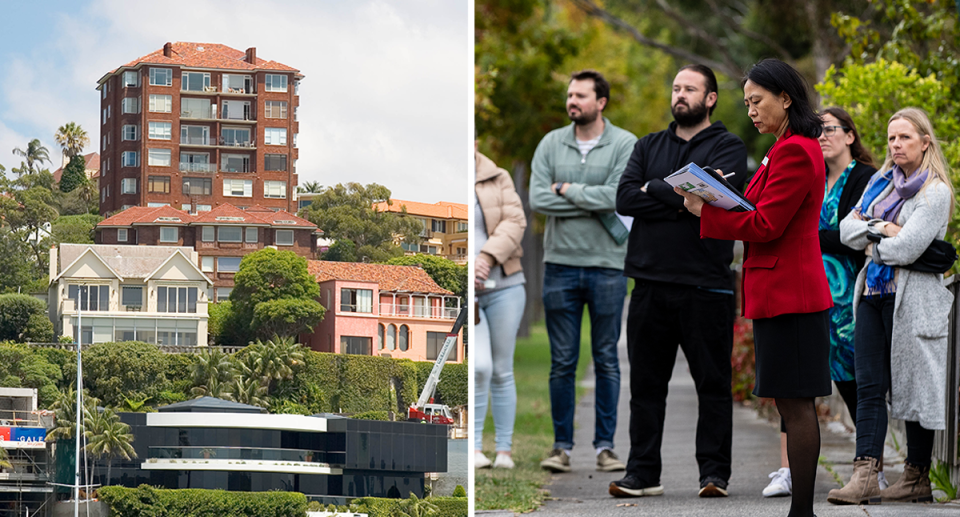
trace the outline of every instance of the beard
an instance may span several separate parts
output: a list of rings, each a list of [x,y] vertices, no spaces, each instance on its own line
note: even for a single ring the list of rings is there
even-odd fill
[[[698,125],[706,119],[709,111],[705,103],[705,99],[698,104],[688,105],[684,104],[687,109],[683,111],[678,111],[679,104],[672,106],[671,111],[674,119],[680,127],[692,127]]]
[[[569,119],[577,125],[586,125],[592,123],[596,121],[599,115],[599,110],[595,111],[587,111],[580,109],[579,114],[571,114],[569,110],[568,111]]]

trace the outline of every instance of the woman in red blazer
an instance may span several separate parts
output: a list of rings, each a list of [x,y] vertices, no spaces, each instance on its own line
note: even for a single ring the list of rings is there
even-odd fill
[[[755,396],[775,398],[786,428],[788,457],[793,477],[793,497],[789,517],[812,517],[814,485],[820,446],[820,438],[814,397],[830,395],[832,389],[829,368],[829,309],[833,303],[821,256],[818,227],[825,185],[824,158],[817,139],[822,129],[820,119],[810,106],[805,82],[799,73],[780,60],[766,59],[753,66],[742,81],[748,114],[760,132],[775,134],[777,138],[747,188],[744,196],[756,206],[756,211],[730,212],[705,204],[702,198],[677,189],[690,212],[701,217],[701,237],[744,241],[742,301],[743,316],[754,320],[756,367]]]

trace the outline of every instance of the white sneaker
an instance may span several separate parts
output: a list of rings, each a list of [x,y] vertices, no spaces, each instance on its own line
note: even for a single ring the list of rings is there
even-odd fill
[[[475,451],[475,468],[480,469],[485,468],[489,468],[491,465],[491,461],[480,451]]]
[[[768,486],[763,489],[762,493],[764,497],[775,497],[788,496],[792,494],[792,480],[789,468],[782,468],[768,475],[771,480]]]
[[[514,469],[515,465],[510,455],[498,453],[495,460],[493,464],[493,468],[497,468]]]
[[[886,479],[883,471],[879,471],[878,474],[878,482],[880,490],[884,490],[884,489],[888,488],[888,483]]]

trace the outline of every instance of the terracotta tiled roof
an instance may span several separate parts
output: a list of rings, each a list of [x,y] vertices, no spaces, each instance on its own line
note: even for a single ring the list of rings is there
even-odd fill
[[[406,207],[407,213],[412,215],[442,219],[456,219],[467,220],[467,204],[444,202],[442,201],[434,204],[430,204],[412,201],[407,201],[395,199],[391,199],[392,206],[384,202],[378,203],[373,206],[379,211],[402,212],[402,207]]]
[[[146,63],[169,65],[176,65],[192,68],[200,68],[234,70],[276,70],[294,72],[299,72],[297,69],[274,61],[256,58],[256,64],[249,63],[245,60],[246,52],[220,44],[212,43],[176,42],[171,44],[171,57],[166,57],[162,48],[132,61],[117,69],[112,70],[107,76],[112,74],[123,68],[131,68]]]
[[[100,161],[100,155],[95,152],[83,156],[85,163],[85,171],[95,171],[87,176],[91,178],[91,179],[99,177]],[[55,183],[59,183],[62,177],[63,167],[56,169],[53,174]]]
[[[308,269],[318,282],[337,280],[377,283],[381,291],[408,292],[452,295],[453,293],[440,287],[424,270],[416,266],[406,266],[328,261],[308,260]]]
[[[131,207],[99,223],[97,227],[128,227],[133,225],[152,224],[177,225],[204,225],[217,224],[260,225],[276,227],[292,227],[312,229],[316,229],[316,225],[307,220],[301,218],[282,210],[275,212],[271,210],[256,210],[252,207],[245,211],[225,202],[212,210],[192,215],[188,212],[167,206],[159,207]],[[162,218],[179,218],[180,222],[158,219]]]

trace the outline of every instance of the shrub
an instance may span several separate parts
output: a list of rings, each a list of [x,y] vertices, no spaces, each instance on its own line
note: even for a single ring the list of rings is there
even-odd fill
[[[92,395],[102,400],[105,405],[112,407],[122,406],[124,398],[139,399],[156,396],[162,391],[168,389],[169,384],[166,376],[168,369],[168,357],[153,344],[132,341],[128,342],[94,344],[89,350],[84,352],[84,384]]]
[[[455,488],[452,495],[454,497],[467,497],[467,494],[465,488],[461,485],[457,484]]]
[[[34,388],[38,390],[39,402],[40,406],[47,407],[54,402],[58,394],[57,385],[63,378],[62,372],[59,366],[48,361],[46,357],[27,345],[7,342],[0,345],[0,385],[7,387],[15,387]]]
[[[37,342],[50,342],[53,338],[53,325],[47,315],[47,307],[45,303],[38,299],[28,295],[17,294],[0,295],[0,341]]]
[[[307,510],[307,500],[305,494],[292,492],[230,492],[222,490],[211,490],[189,489],[173,490],[159,489],[141,484],[138,488],[112,487],[104,487],[99,490],[100,498],[109,505],[111,515],[117,517],[172,517],[241,515],[251,517],[303,517]]]

